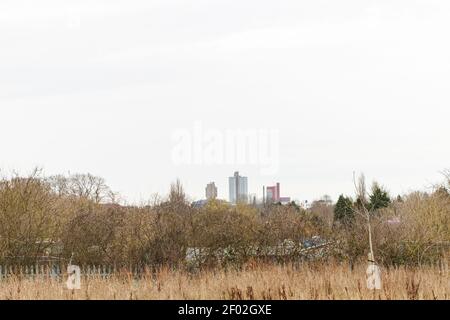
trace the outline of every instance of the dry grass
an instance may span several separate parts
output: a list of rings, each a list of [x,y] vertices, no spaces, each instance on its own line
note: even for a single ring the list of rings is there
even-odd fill
[[[138,282],[125,274],[121,274],[106,280],[98,278],[83,280],[81,290],[72,292],[65,289],[62,282],[49,280],[34,280],[15,278],[4,279],[0,284],[0,299],[47,299],[118,300],[139,299],[153,300],[192,299],[196,300],[211,299],[227,300],[254,299],[258,300],[269,299],[295,300],[318,299],[322,300],[337,299],[431,299],[448,300],[450,297],[449,268],[426,267],[418,269],[395,268],[383,269],[383,290],[374,292],[365,288],[365,265],[358,266],[352,271],[345,265],[321,265],[304,265],[297,268],[290,266],[262,265],[249,266],[243,271],[230,271],[216,270],[204,271],[194,275],[185,272],[163,269],[152,275],[150,273]]]

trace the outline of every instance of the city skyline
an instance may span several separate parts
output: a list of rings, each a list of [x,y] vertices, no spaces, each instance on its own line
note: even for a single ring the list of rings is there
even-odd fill
[[[341,194],[354,195],[353,172],[364,173],[369,182],[376,180],[395,195],[415,190],[427,190],[442,179],[440,172],[450,164],[449,135],[450,44],[445,39],[450,26],[448,1],[387,1],[349,0],[323,3],[286,0],[282,4],[251,0],[247,3],[192,1],[188,4],[177,1],[105,1],[94,5],[85,1],[26,1],[0,3],[0,61],[1,149],[0,166],[3,174],[16,170],[25,174],[38,165],[49,175],[72,172],[101,176],[130,203],[146,202],[153,194],[166,195],[171,182],[179,178],[192,198],[203,199],[205,184],[216,179],[220,198],[227,198],[229,172],[239,170],[249,177],[249,193],[261,194],[260,186],[277,181],[283,182],[283,191],[294,199],[314,200],[328,193],[334,200]],[[231,149],[226,144],[227,133],[249,129],[258,133],[256,159],[226,161]],[[180,142],[172,137],[179,131],[189,134],[192,155],[181,161],[174,161],[173,152]],[[264,145],[276,147],[273,153],[262,152]],[[202,123],[202,135],[196,135],[196,123]],[[279,132],[266,138],[261,133]],[[202,156],[196,160],[198,144]],[[217,144],[211,152],[211,139]]]
[[[0,2],[0,276],[0,300],[124,300],[148,302],[147,313],[161,312],[165,317],[196,318],[271,316],[293,313],[283,306],[291,303],[301,316],[307,300],[449,300],[450,226],[450,48],[450,0],[213,0],[4,0]]]
[[[274,203],[276,202],[287,203],[291,201],[291,197],[281,196],[281,185],[278,181],[275,186],[262,186],[263,188],[262,194],[256,193],[248,193],[248,177],[240,176],[239,171],[235,171],[233,177],[228,177],[228,198],[219,200],[227,200],[229,203],[236,204],[236,199],[241,197],[241,201],[249,203],[255,202],[264,203]],[[218,199],[218,189],[216,186],[215,181],[208,183],[205,189],[205,199],[200,200],[205,200]]]

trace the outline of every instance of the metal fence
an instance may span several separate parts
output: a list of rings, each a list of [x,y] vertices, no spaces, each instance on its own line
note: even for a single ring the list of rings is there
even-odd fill
[[[58,265],[26,265],[25,266],[19,265],[0,265],[0,280],[15,277],[31,279],[50,279],[59,280],[64,279],[67,275],[67,265]],[[81,266],[81,276],[87,278],[101,278],[106,279],[118,272],[118,270],[113,266],[99,265],[90,265],[86,266]],[[128,273],[135,275],[141,273],[137,268]]]

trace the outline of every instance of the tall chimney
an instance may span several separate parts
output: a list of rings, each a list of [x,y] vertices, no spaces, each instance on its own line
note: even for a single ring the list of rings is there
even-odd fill
[[[281,196],[279,195],[281,194],[280,191],[280,183],[277,183],[277,190],[276,197],[276,201],[280,201]]]
[[[266,201],[266,188],[267,187],[263,186],[263,205],[265,205]]]

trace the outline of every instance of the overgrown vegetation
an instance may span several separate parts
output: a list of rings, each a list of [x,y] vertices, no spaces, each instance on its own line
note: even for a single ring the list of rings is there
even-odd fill
[[[316,202],[311,208],[306,209],[293,205],[256,206],[243,204],[232,206],[218,200],[211,201],[201,208],[191,206],[179,181],[172,185],[167,199],[157,200],[143,206],[124,206],[117,203],[117,195],[112,192],[103,179],[89,175],[80,175],[45,177],[37,170],[28,176],[4,177],[0,182],[0,264],[32,265],[49,261],[68,262],[73,254],[73,262],[80,264],[102,264],[126,267],[133,266],[150,266],[155,268],[162,266],[185,266],[187,248],[202,248],[201,266],[233,265],[239,267],[254,259],[273,260],[280,262],[297,261],[304,258],[299,252],[308,240],[317,237],[332,243],[327,251],[315,258],[348,261],[353,264],[365,259],[369,250],[366,219],[359,214],[358,207],[365,206],[370,210],[373,228],[373,240],[375,255],[380,262],[386,265],[406,265],[433,264],[448,259],[448,245],[450,241],[450,173],[446,173],[446,181],[428,193],[415,192],[393,200],[386,191],[376,183],[367,199],[358,198],[354,201],[348,196],[341,196],[335,206],[329,201]],[[268,249],[281,247],[290,249],[283,254],[270,254]],[[222,252],[219,260],[217,252]]]

